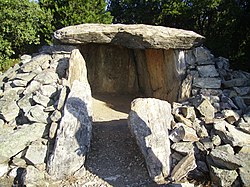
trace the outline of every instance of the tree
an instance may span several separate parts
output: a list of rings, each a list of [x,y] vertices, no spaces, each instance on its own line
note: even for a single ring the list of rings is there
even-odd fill
[[[159,25],[192,30],[206,37],[205,45],[216,55],[220,55],[229,58],[232,62],[232,64],[237,64],[237,67],[243,66],[244,70],[248,69],[250,72],[250,66],[247,64],[250,58],[249,47],[250,49],[250,2],[246,0],[172,0],[118,0],[120,1],[113,0],[109,0],[109,4],[108,9],[113,17],[113,23],[144,23],[154,25]]]
[[[32,1],[26,0],[0,0],[0,21],[1,25],[0,30],[0,70],[6,61],[7,62],[9,58],[17,58],[21,54],[29,52],[33,52],[39,44],[43,44],[50,40],[49,39],[51,34],[52,27],[49,21],[52,18],[48,11],[47,14],[40,8],[38,4]]]
[[[111,23],[112,21],[112,17],[109,12],[106,11],[106,9],[107,3],[103,0],[40,0],[39,3],[41,7],[52,12],[53,16],[53,24],[57,30],[58,29],[59,29],[66,26],[79,24],[86,23]]]

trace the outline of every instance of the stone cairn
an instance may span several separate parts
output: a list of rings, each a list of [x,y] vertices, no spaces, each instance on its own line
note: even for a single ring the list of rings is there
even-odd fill
[[[191,50],[186,50],[186,75],[182,82],[179,101],[170,104],[166,101],[153,98],[137,98],[131,104],[131,110],[128,121],[129,126],[144,156],[150,177],[159,184],[165,184],[169,183],[177,186],[210,184],[216,186],[250,186],[250,74],[243,71],[234,71],[230,69],[228,60],[222,57],[216,58],[204,47],[196,47]],[[38,54],[22,56],[21,62],[0,75],[0,183],[3,178],[13,178],[16,185],[39,186],[48,186],[50,182],[65,179],[71,176],[84,177],[84,162],[89,149],[92,129],[91,91],[87,78],[85,62],[79,51],[75,46],[65,45],[56,45],[51,47],[46,47]]]

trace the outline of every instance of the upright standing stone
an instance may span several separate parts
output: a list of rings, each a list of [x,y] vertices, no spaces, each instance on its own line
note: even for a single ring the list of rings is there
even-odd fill
[[[48,172],[53,179],[63,179],[68,176],[74,175],[78,171],[84,169],[85,158],[90,146],[91,132],[92,128],[91,109],[91,92],[90,87],[88,83],[84,83],[76,80],[74,81],[69,95],[64,108],[64,115],[60,123],[56,138],[55,143],[54,151],[50,157],[48,164]]]
[[[137,143],[141,150],[145,158],[146,163],[150,177],[157,183],[164,183],[164,178],[168,176],[170,172],[170,142],[168,136],[168,130],[170,127],[173,117],[171,113],[171,105],[167,101],[163,101],[156,99],[150,98],[144,99],[140,98],[133,101],[131,105],[131,110],[128,121],[132,134],[136,137]]]
[[[74,80],[78,80],[82,82],[88,82],[87,78],[87,74],[86,63],[79,50],[78,49],[74,49],[71,54],[69,61],[69,73],[68,80],[71,86],[72,86]]]

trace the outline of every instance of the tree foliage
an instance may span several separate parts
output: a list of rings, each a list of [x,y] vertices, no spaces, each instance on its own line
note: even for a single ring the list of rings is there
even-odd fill
[[[7,62],[9,57],[15,58],[20,54],[33,51],[35,46],[45,43],[49,39],[50,35],[51,25],[49,21],[52,17],[48,12],[46,13],[41,9],[38,4],[32,1],[26,0],[0,0],[0,21],[1,25],[0,30],[0,68],[2,68],[5,62]]]
[[[237,62],[237,68],[240,64],[244,68],[250,70],[250,66],[247,64],[250,58],[250,33],[250,2],[247,0],[174,0],[110,0],[108,8],[114,18],[112,22],[119,23],[143,23],[155,25],[160,25],[186,29],[195,31],[205,36],[207,38],[205,45],[212,50],[214,54],[224,56],[230,58],[233,62]]]
[[[107,3],[103,0],[40,0],[39,2],[40,6],[47,10],[51,11],[53,15],[53,24],[57,30],[58,29],[66,26],[86,23],[110,23],[112,22],[112,18],[109,12],[106,11],[106,9]]]
[[[35,52],[40,46],[51,43],[52,39],[52,34],[55,30],[66,26],[84,23],[112,23],[112,16],[106,11],[107,4],[105,0],[37,0],[0,0],[0,21],[1,25],[0,30],[0,71],[6,69],[16,61],[10,61],[10,58],[18,58],[18,56],[22,54]]]

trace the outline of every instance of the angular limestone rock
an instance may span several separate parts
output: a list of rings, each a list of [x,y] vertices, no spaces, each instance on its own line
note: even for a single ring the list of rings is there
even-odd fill
[[[18,116],[19,112],[19,108],[16,103],[17,102],[13,101],[8,103],[6,102],[4,102],[0,107],[0,115],[2,115],[5,120],[9,122],[10,121],[14,119]]]
[[[205,66],[198,66],[197,68],[199,73],[201,77],[215,77],[219,76],[219,75],[214,65],[207,65]]]
[[[165,27],[159,26],[152,26],[139,24],[137,25],[109,24],[111,25],[103,24],[83,24],[81,25],[71,26],[63,28],[58,30],[54,33],[54,37],[62,43],[77,44],[100,43],[108,43],[116,45],[119,45],[130,48],[137,49],[153,48],[160,49],[176,49],[174,48],[183,49],[188,49],[194,46],[196,46],[203,42],[204,37],[193,32],[184,30]]]
[[[189,127],[184,124],[181,123],[177,123],[176,126],[176,128],[170,133],[169,137],[173,142],[186,141],[190,141],[192,142],[197,141],[200,139],[197,136],[196,132],[193,128]]]
[[[232,186],[233,182],[235,181],[238,176],[238,173],[234,170],[228,170],[222,169],[212,166],[210,166],[210,176],[213,183],[213,185],[224,186]]]
[[[90,87],[88,83],[83,83],[76,80],[73,83],[71,91],[66,101],[64,109],[64,115],[60,123],[55,142],[54,150],[50,156],[48,163],[48,172],[53,179],[63,179],[66,177],[74,175],[78,171],[84,169],[85,158],[90,146],[91,133],[92,127],[92,110],[91,108],[92,104],[92,100]]]
[[[190,153],[186,156],[176,165],[171,173],[171,179],[177,182],[182,181],[180,180],[187,176],[190,171],[194,170],[197,166],[195,160],[195,158],[194,153]]]
[[[45,162],[46,155],[47,151],[47,145],[40,141],[35,141],[37,142],[34,142],[30,145],[29,146],[25,155],[25,158],[34,165],[41,164]]]
[[[209,121],[212,121],[214,119],[215,109],[207,98],[203,97],[202,97],[200,101],[197,101],[197,103],[194,103],[194,104],[201,114],[203,117],[204,115],[205,121],[211,122]]]
[[[193,86],[200,88],[207,88],[216,89],[221,88],[221,80],[218,78],[194,78],[193,82]]]
[[[23,125],[19,128],[17,130],[13,130],[6,132],[0,133],[0,155],[3,156],[7,157],[9,158],[13,156],[24,149],[30,143],[42,137],[45,130],[45,126],[47,125],[40,123],[35,123],[31,125]]]
[[[139,98],[134,100],[131,104],[131,111],[129,115],[128,122],[130,128],[132,133],[135,137],[143,155],[144,155],[149,174],[152,179],[158,183],[161,183],[165,181],[164,178],[168,176],[170,171],[170,142],[168,138],[168,130],[170,127],[173,117],[171,113],[171,105],[166,101],[150,98]]]
[[[38,74],[34,79],[34,80],[46,85],[51,84],[57,82],[57,81],[59,78],[57,74],[52,70],[48,69],[49,70],[45,70]]]
[[[217,167],[223,168],[231,170],[235,170],[241,167],[241,160],[240,160],[233,154],[228,153],[230,152],[223,150],[225,151],[215,148],[217,149],[213,149],[210,153],[210,156],[214,163]]]
[[[249,145],[250,143],[250,134],[245,133],[240,130],[238,130],[235,126],[231,125],[224,120],[220,121],[218,121],[214,123],[215,134],[219,135],[223,142],[226,143],[230,144],[232,146],[239,146],[241,147],[245,145]]]

